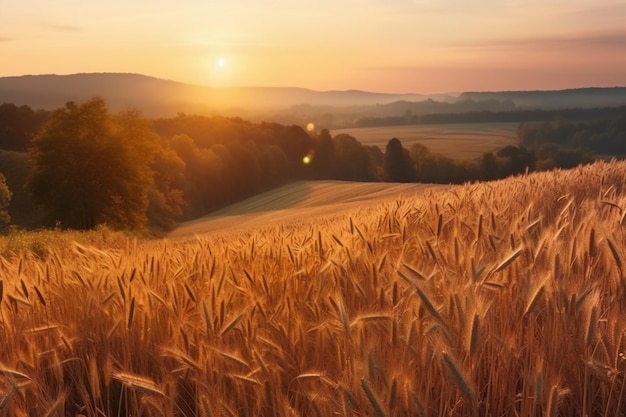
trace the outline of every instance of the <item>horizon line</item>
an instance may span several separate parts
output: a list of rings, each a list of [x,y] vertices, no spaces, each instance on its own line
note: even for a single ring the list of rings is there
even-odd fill
[[[219,90],[240,89],[291,89],[304,90],[315,93],[357,93],[387,95],[404,95],[408,96],[415,95],[425,96],[444,95],[453,95],[485,93],[509,93],[532,92],[557,92],[592,89],[607,89],[626,88],[626,85],[600,86],[596,85],[574,86],[566,88],[544,89],[536,89],[474,90],[470,89],[461,91],[432,92],[428,93],[420,92],[398,92],[366,90],[357,88],[335,89],[324,90],[298,86],[264,86],[258,85],[218,86],[204,85],[139,73],[133,72],[111,72],[104,71],[100,72],[51,73],[11,75],[0,75],[0,79],[7,78],[42,77],[67,77],[85,75],[121,75],[142,77],[194,87]]]

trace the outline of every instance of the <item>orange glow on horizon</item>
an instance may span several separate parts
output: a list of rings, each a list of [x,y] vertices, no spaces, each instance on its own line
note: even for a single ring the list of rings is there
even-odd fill
[[[74,0],[60,0],[35,7],[28,3],[13,3],[0,12],[0,55],[4,58],[0,76],[53,73],[62,74],[89,72],[131,72],[194,84],[221,87],[243,86],[300,87],[322,91],[354,89],[383,92],[438,93],[483,90],[555,89],[589,86],[626,86],[626,30],[623,26],[626,4],[620,1],[598,5],[597,0],[509,2],[478,0],[472,3],[401,2],[358,2],[340,0],[321,4],[308,0],[296,3],[279,0],[272,9],[251,0],[243,0],[238,5],[191,0],[175,8],[168,2],[139,0],[131,4],[117,0],[77,5]]]

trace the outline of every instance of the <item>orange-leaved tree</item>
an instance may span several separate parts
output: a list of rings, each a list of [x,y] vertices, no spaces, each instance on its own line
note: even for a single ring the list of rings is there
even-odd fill
[[[27,186],[34,196],[36,201],[45,207],[50,221],[59,223],[64,227],[86,229],[102,224],[118,229],[139,229],[145,227],[148,221],[146,213],[149,205],[149,190],[155,186],[152,164],[159,145],[155,135],[137,113],[130,111],[116,117],[110,114],[104,101],[100,98],[94,98],[80,105],[69,101],[64,108],[54,111],[48,122],[34,139],[29,150],[32,170]]]

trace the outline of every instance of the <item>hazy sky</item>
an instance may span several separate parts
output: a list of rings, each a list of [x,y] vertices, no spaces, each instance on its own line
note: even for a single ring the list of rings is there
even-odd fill
[[[64,74],[82,72],[132,72],[196,84],[218,86],[296,86],[319,90],[358,89],[374,91],[427,93],[478,90],[549,89],[592,86],[626,86],[626,1],[598,0],[363,0],[98,0],[0,0],[0,76],[51,73]]]

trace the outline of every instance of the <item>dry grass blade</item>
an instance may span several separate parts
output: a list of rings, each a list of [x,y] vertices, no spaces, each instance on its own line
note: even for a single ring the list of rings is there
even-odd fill
[[[153,291],[149,289],[148,294],[149,296],[157,300],[162,306],[167,307],[168,304],[167,304],[163,298]],[[116,293],[113,293],[109,295],[102,303],[103,304],[110,299],[111,296],[115,294]]]
[[[469,347],[470,355],[474,356],[477,351],[479,338],[480,334],[480,316],[477,314],[475,314],[472,323],[469,340]]]
[[[244,268],[243,271],[245,276],[250,283],[250,284],[254,285],[254,280],[251,274]]]
[[[365,315],[361,315],[356,317],[350,322],[350,326],[352,326],[359,322],[372,322],[387,321],[392,319],[393,317],[391,315],[387,314],[367,314]]]
[[[242,381],[247,382],[261,386],[263,386],[263,384],[259,381],[257,380],[244,375],[233,374],[229,374],[228,376]]]
[[[44,415],[44,417],[51,417],[55,415],[62,415],[62,413],[61,409],[64,408],[65,402],[67,398],[68,394],[64,392],[64,393],[60,394],[53,404]]]
[[[611,240],[607,238],[607,242],[609,246],[611,252],[620,271],[622,270],[622,261],[617,249]]]
[[[10,391],[0,398],[0,416],[4,409],[13,397],[18,390],[18,387],[12,385]]]
[[[184,287],[190,299],[195,303],[197,303],[197,300],[195,295],[192,290],[186,282],[184,283]]]
[[[323,378],[323,373],[303,373],[305,374],[301,374],[293,378],[291,382],[298,380],[307,379],[316,379]]]
[[[57,325],[43,325],[45,326],[40,326],[30,329],[24,331],[24,334],[35,334],[47,332],[52,330],[56,330],[61,326]]]
[[[17,304],[19,304],[30,307],[32,304],[27,300],[17,296],[10,294],[9,293],[8,298],[9,302]]]
[[[438,239],[440,237],[443,225],[443,215],[439,213],[436,235]]]
[[[0,373],[10,378],[16,378],[31,381],[31,378],[27,375],[21,372],[11,369],[5,367],[0,364]]]
[[[425,243],[428,251],[434,261],[438,260],[437,259],[437,256],[434,249],[428,240],[425,240]]]
[[[220,332],[220,336],[224,335],[235,327],[244,316],[245,315],[245,310],[238,314],[238,315],[225,325],[223,329]]]
[[[37,286],[35,284],[34,289],[38,298],[40,302],[44,307],[46,306],[46,302],[42,294]]]
[[[403,266],[415,276],[418,278],[422,280],[426,280],[426,277],[414,268],[411,266],[405,263],[403,263],[402,266]]]
[[[380,417],[384,417],[385,415],[379,402],[369,385],[365,378],[361,378],[361,384],[362,388],[371,404],[374,409],[376,416]]]
[[[477,268],[475,262],[474,258],[473,257],[471,260],[472,278],[472,282],[476,282],[478,278],[486,268],[486,265],[482,265]]]
[[[544,294],[545,288],[545,281],[532,290],[528,299],[526,305],[523,315],[528,314],[541,299]]]
[[[295,377],[294,380],[296,379],[315,378],[319,378],[323,376],[323,374],[321,373],[304,373],[306,374],[301,374]]]
[[[540,216],[539,218],[533,221],[527,226],[526,225],[525,231],[529,231],[530,230],[534,227],[540,224],[542,220],[542,219]]]
[[[511,253],[501,262],[496,266],[492,272],[492,273],[496,273],[501,271],[511,264],[512,262],[520,256],[523,251],[524,247],[519,247],[519,248],[515,250]]]
[[[612,202],[604,200],[602,200],[601,203],[612,207],[617,209],[619,212],[621,214],[623,210],[620,206]]]
[[[214,330],[213,325],[210,314],[209,309],[205,301],[203,299],[202,305],[203,319],[204,319],[207,330],[207,335]]]
[[[484,281],[482,284],[482,286],[488,289],[495,289],[493,290],[499,289],[503,289],[507,288],[507,285],[504,283],[499,282],[495,281]]]
[[[29,292],[27,287],[23,279],[20,279],[20,282],[22,290],[23,293],[26,298],[26,299],[30,299]]]
[[[444,351],[443,356],[444,360],[448,368],[452,374],[457,385],[464,396],[471,401],[474,397],[473,391],[465,378],[452,358]]]
[[[337,243],[342,247],[344,247],[344,245],[338,237],[333,234],[332,236],[333,240]]]
[[[226,352],[220,351],[218,351],[220,355],[232,362],[241,366],[249,370],[251,369],[250,365],[242,358],[238,356]]]
[[[200,370],[199,364],[188,355],[178,349],[172,348],[162,348],[162,356],[165,356],[173,358],[182,364],[186,365],[191,368],[198,370]]]
[[[597,249],[595,239],[595,230],[593,227],[590,232],[589,241],[589,254],[591,257],[595,257],[597,253]]]
[[[417,293],[422,301],[424,305],[430,313],[434,318],[441,322],[443,322],[443,320],[439,312],[434,306],[430,300],[422,290],[417,285],[413,285]]]
[[[130,305],[127,323],[127,328],[130,329],[132,325],[134,316],[135,304],[135,298],[133,297]]]

